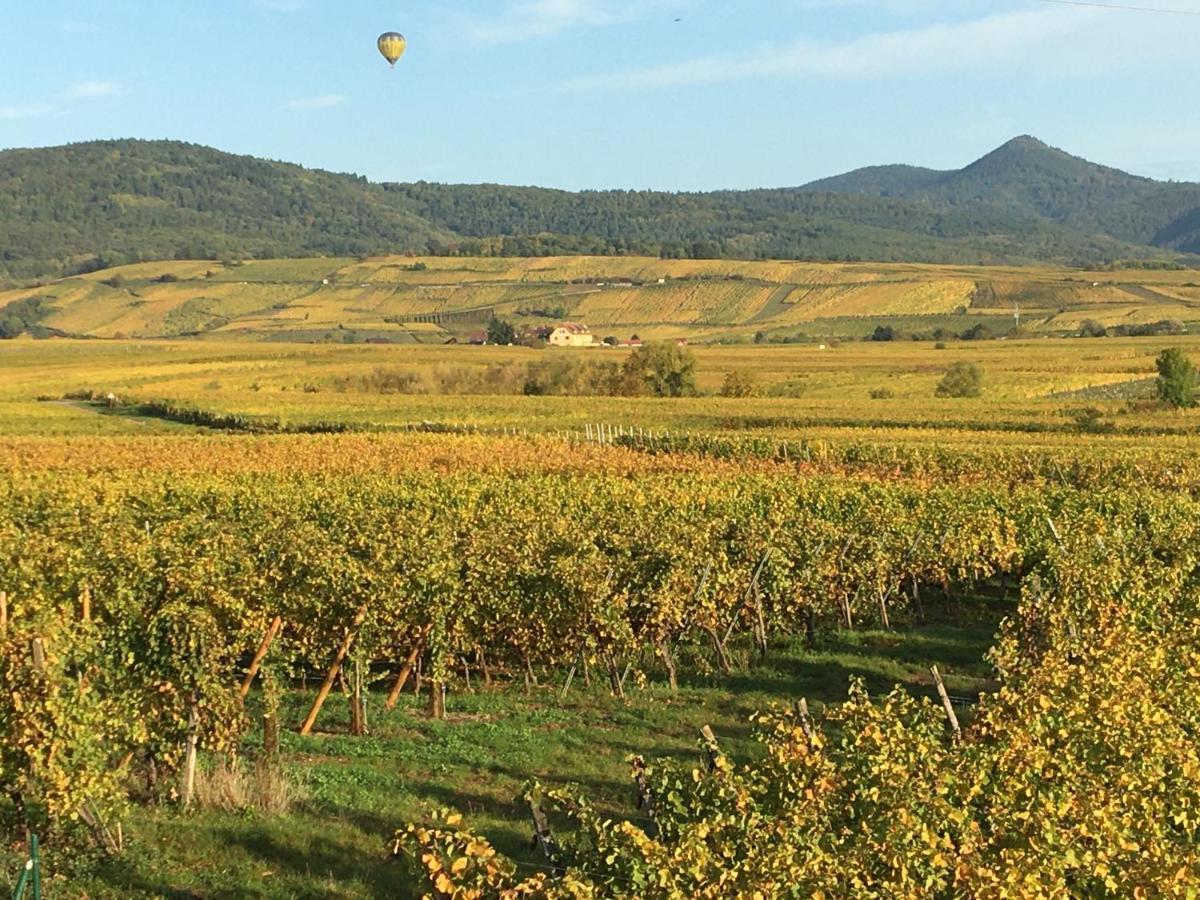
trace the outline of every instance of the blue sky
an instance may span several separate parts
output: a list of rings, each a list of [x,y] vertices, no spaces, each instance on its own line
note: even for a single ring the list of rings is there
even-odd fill
[[[1017,134],[1030,133],[1076,154],[1153,177],[1200,180],[1200,16],[1139,13],[1025,0],[474,0],[470,2],[363,0],[43,0],[10,4],[4,15],[4,53],[0,58],[0,147],[39,146],[99,138],[173,138],[385,180],[483,181],[579,188],[711,189],[794,185],[863,165],[898,162],[957,168]],[[410,50],[394,72],[374,51],[375,37],[390,28],[406,33]],[[1148,0],[1144,3],[1200,13],[1200,0]]]

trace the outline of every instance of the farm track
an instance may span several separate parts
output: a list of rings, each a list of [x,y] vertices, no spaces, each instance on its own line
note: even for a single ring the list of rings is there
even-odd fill
[[[785,301],[801,286],[794,284],[784,284],[779,286],[758,312],[748,320],[748,324],[757,324],[766,322],[786,312],[790,305]]]
[[[1157,305],[1188,305],[1181,302],[1178,298],[1165,295],[1145,286],[1125,283],[1117,286],[1122,290],[1136,298]]]

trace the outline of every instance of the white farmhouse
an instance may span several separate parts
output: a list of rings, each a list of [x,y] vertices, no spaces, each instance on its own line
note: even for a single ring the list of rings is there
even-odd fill
[[[576,323],[563,323],[556,327],[549,335],[548,342],[551,346],[562,347],[585,347],[592,346],[595,342],[594,338],[587,326]]]

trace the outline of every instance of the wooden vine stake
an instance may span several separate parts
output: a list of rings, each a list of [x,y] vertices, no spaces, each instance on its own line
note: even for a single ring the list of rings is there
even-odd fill
[[[645,813],[650,820],[649,827],[645,830],[648,836],[656,837],[658,832],[656,803],[654,793],[649,783],[646,764],[644,758],[640,755],[633,758],[632,765],[633,771],[632,775],[636,790],[636,808]]]
[[[795,705],[795,716],[798,723],[804,733],[807,740],[811,743],[814,733],[812,722],[806,698],[800,698]]]
[[[605,661],[610,683],[610,688],[614,696],[621,700],[625,700],[626,696],[624,690],[624,679],[619,673],[618,665],[615,656],[611,650],[605,650]]]
[[[1047,516],[1046,521],[1056,542],[1061,549],[1066,549],[1065,544],[1055,524],[1051,518]]]
[[[657,648],[667,672],[670,690],[674,692],[678,691],[677,671],[669,643],[665,638],[658,642]]]
[[[362,736],[368,733],[365,704],[364,689],[364,678],[362,662],[356,658],[354,664],[349,701],[350,705],[350,731],[353,736]]]
[[[247,696],[253,681],[257,674],[273,642],[277,636],[282,626],[282,617],[276,616],[269,627],[267,632],[260,644],[244,679],[238,695],[243,699]]]
[[[701,729],[701,733],[705,747],[705,762],[707,771],[711,773],[717,769],[717,762],[720,756],[720,750],[714,733],[709,725],[704,725]]]
[[[300,730],[300,735],[309,735],[314,725],[318,715],[334,684],[341,669],[345,659],[350,650],[358,630],[367,615],[367,605],[363,604],[359,609],[339,649],[315,700],[313,705]]]
[[[546,860],[553,863],[557,860],[559,849],[557,843],[551,832],[550,826],[547,817],[536,800],[530,799],[529,804],[534,828],[533,843],[534,847],[540,848]]]
[[[885,630],[891,630],[890,621],[888,613],[887,604],[891,593],[890,588],[888,591],[878,590],[877,596],[880,613],[881,622]]]
[[[490,689],[492,685],[492,679],[490,667],[487,662],[485,654],[482,646],[477,646],[476,651],[478,664],[483,674],[484,686],[485,689]]]
[[[199,716],[197,704],[192,703],[189,714],[189,728],[185,748],[185,758],[182,772],[181,799],[182,805],[186,808],[190,806],[194,795],[197,752]]]
[[[446,688],[444,682],[435,679],[431,681],[430,685],[431,689],[430,704],[430,718],[436,720],[444,720],[446,716],[445,700],[446,696]]]
[[[955,740],[960,740],[962,735],[958,719],[954,711],[952,702],[946,689],[938,669],[936,665],[931,668],[931,672],[940,698],[946,713],[947,719],[954,736]]]
[[[756,582],[753,586],[753,595],[755,618],[755,640],[761,656],[765,658],[768,652],[767,633],[765,619],[760,592]]]
[[[263,717],[263,749],[265,754],[271,757],[277,756],[279,749],[279,729],[278,718],[273,714],[269,713],[265,713]]]
[[[578,660],[572,666],[565,681],[564,686],[560,694],[560,701],[565,699],[570,688],[584,654],[584,652],[581,648]]]
[[[6,636],[8,627],[8,594],[4,591],[0,591],[0,637]]]
[[[389,711],[394,709],[403,690],[417,662],[432,627],[427,625],[423,630],[420,635],[396,679],[385,703],[385,708]]]

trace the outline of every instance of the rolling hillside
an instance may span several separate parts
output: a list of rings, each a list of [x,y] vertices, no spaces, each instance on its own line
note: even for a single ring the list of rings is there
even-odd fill
[[[477,256],[638,255],[677,258],[783,259],[981,264],[1099,265],[1118,260],[1200,260],[1200,185],[1156,182],[1087,162],[1028,138],[1018,138],[961,170],[941,172],[909,166],[881,166],[794,188],[704,193],[609,191],[570,192],[494,185],[372,184],[360,177],[316,171],[176,142],[106,141],[52,148],[0,151],[0,276],[12,283],[40,277],[79,274],[128,263],[162,259],[258,259],[410,253]]]
[[[356,177],[329,173],[173,142],[118,141],[0,152],[0,267],[16,277],[87,271],[140,260],[240,257],[262,258],[426,250],[431,241],[454,239],[452,235],[410,212],[379,187]]]
[[[435,343],[470,335],[495,315],[529,327],[570,319],[586,322],[598,337],[684,337],[704,341],[749,340],[758,333],[771,340],[862,336],[885,324],[909,334],[957,334],[981,324],[994,337],[1009,332],[1017,309],[1029,331],[1051,334],[1075,332],[1089,319],[1110,327],[1143,325],[1164,321],[1200,323],[1200,273],[1192,271],[1133,271],[1099,272],[1029,268],[732,261],[580,256],[539,258],[350,257],[222,263],[187,261],[136,264],[0,293],[0,333],[28,332],[105,338],[208,337],[230,339],[342,342],[373,341]],[[21,328],[6,323],[21,316]]]
[[[873,167],[812,183],[805,190],[915,201],[944,209],[967,208],[990,211],[996,217],[1008,215],[1052,222],[1080,231],[1106,234],[1120,240],[1200,254],[1200,185],[1158,182],[1085,161],[1027,136],[1017,138],[961,170],[946,172],[902,166]]]

